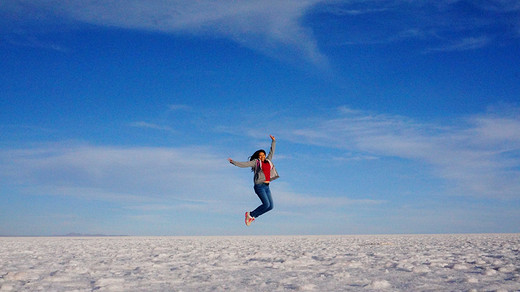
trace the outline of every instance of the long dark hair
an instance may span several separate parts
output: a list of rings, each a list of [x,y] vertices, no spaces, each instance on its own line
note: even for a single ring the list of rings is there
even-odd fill
[[[265,155],[266,154],[265,150],[261,149],[260,149],[255,152],[254,153],[251,157],[250,155],[250,161],[255,160],[253,159],[258,159],[259,157],[259,155],[262,151]]]

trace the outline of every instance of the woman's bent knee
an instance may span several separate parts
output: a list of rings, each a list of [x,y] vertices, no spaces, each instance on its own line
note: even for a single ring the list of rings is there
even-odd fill
[[[263,207],[265,211],[265,212],[269,211],[273,209],[273,205],[268,203],[264,204],[263,203]]]

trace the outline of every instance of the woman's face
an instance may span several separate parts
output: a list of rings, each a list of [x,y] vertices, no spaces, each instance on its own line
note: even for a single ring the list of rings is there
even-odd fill
[[[259,155],[259,160],[263,162],[265,161],[266,155],[264,152],[260,152]]]

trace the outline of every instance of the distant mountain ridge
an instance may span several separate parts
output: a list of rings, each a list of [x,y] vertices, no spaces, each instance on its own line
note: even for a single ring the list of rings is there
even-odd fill
[[[80,233],[73,232],[63,235],[56,235],[54,236],[75,237],[101,237],[118,236],[128,236],[126,235],[115,235],[97,234],[86,234]]]
[[[0,234],[0,237],[121,237],[130,236],[128,235],[116,235],[96,234],[87,234],[72,232],[62,235],[6,235]]]

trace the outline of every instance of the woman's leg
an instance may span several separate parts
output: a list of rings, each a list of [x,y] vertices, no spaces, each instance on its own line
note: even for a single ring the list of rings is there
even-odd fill
[[[254,188],[255,192],[258,196],[262,203],[262,205],[258,206],[254,211],[250,212],[250,216],[254,217],[255,218],[273,209],[273,202],[270,190],[269,185],[263,184],[258,184],[254,186]]]

